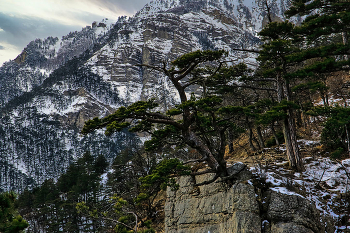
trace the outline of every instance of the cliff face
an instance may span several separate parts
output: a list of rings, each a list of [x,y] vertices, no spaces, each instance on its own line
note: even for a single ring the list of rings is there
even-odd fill
[[[231,187],[224,183],[214,183],[198,187],[193,185],[211,179],[213,175],[208,174],[196,176],[195,180],[189,176],[185,176],[178,179],[179,188],[176,192],[168,188],[167,193],[167,201],[165,207],[165,232],[170,233],[180,232],[185,233],[205,232],[226,233],[285,233],[289,232],[308,233],[334,232],[329,223],[325,223],[324,218],[313,203],[299,195],[289,195],[269,190],[262,192],[249,170],[245,169],[237,175],[235,183]],[[233,172],[241,170],[243,164],[239,163],[232,166],[229,170]]]

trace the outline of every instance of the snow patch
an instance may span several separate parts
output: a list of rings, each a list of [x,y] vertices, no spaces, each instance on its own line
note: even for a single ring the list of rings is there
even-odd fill
[[[285,187],[271,187],[273,188],[269,188],[272,190],[279,193],[290,195],[294,195],[304,198],[303,196],[294,192],[290,191]]]

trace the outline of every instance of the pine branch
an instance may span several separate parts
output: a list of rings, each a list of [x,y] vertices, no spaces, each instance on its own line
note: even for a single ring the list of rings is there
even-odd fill
[[[184,89],[191,85],[192,85],[198,81],[204,78],[205,77],[199,77],[195,79],[194,79],[183,85],[183,87]],[[213,73],[213,74],[210,75],[210,77],[212,77],[221,69],[223,62],[219,62],[219,66],[217,67]]]
[[[261,52],[258,50],[246,49],[232,48],[231,49],[231,50],[244,52],[259,53]]]
[[[183,125],[179,123],[174,121],[175,120],[159,119],[151,118],[144,116],[140,116],[136,118],[136,115],[134,119],[146,120],[147,121],[151,123],[156,123],[172,125],[179,129],[182,129],[183,127]]]
[[[177,82],[181,80],[187,76],[198,64],[199,63],[192,63],[192,65],[189,65],[186,70],[176,77],[173,76],[174,81],[178,81]],[[174,72],[171,73],[174,74]]]
[[[160,113],[148,112],[150,113],[145,113],[145,115],[152,117],[157,117],[155,118],[162,119],[172,121],[173,121],[173,119]]]

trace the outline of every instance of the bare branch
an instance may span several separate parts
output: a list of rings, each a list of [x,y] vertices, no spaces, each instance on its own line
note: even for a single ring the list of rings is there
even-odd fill
[[[183,85],[183,87],[184,89],[193,84],[201,79],[202,78],[199,78],[195,79]]]
[[[256,50],[246,49],[232,48],[231,50],[237,51],[248,52],[256,53],[260,53],[260,51]]]
[[[183,85],[183,87],[184,89],[193,84],[202,78],[204,77],[200,77],[198,78],[193,80]],[[219,62],[219,66],[217,67],[213,73],[213,74],[210,75],[210,77],[212,77],[221,69],[222,65],[224,62]]]
[[[343,163],[336,159],[337,163],[341,165],[345,172],[347,177],[350,179],[350,175],[348,171],[347,172],[347,168],[343,165]]]
[[[162,66],[163,71],[167,71],[166,68],[166,62],[165,61],[161,62],[163,63],[163,68]]]
[[[184,68],[180,70],[175,70],[171,72],[172,75],[179,74],[183,73],[184,72],[189,68],[187,67]]]
[[[268,4],[268,2],[269,1],[265,0],[265,5],[267,9],[267,13],[269,21],[270,24],[272,21],[271,14],[270,10],[271,12],[271,8]]]
[[[126,212],[134,215],[136,220],[135,223],[135,231],[134,229],[135,233],[137,232],[137,231],[138,217],[136,213],[132,212]]]
[[[175,78],[173,79],[176,81],[178,81],[186,77],[198,64],[199,63],[192,63],[192,65],[189,65],[186,70]]]
[[[211,76],[212,77],[213,76],[221,69],[223,62],[220,62],[218,67],[217,68],[213,73]]]

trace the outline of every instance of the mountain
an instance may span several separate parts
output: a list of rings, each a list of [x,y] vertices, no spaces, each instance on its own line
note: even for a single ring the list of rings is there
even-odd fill
[[[108,138],[100,131],[88,136],[81,136],[79,132],[85,121],[97,116],[101,117],[111,113],[120,106],[130,104],[138,100],[157,98],[163,110],[176,103],[177,97],[168,80],[159,73],[141,68],[135,64],[158,64],[163,61],[168,62],[185,53],[199,49],[208,50],[226,49],[229,59],[236,62],[243,61],[254,65],[255,59],[254,55],[236,52],[235,48],[255,48],[261,43],[256,34],[267,20],[263,1],[240,0],[158,0],[149,3],[132,17],[120,17],[116,23],[110,24],[107,20],[87,26],[78,32],[72,32],[60,39],[51,37],[30,42],[18,57],[0,67],[0,105],[1,109],[0,128],[0,191],[12,189],[18,191],[38,185],[48,178],[55,178],[64,171],[69,164],[88,150],[94,155],[103,154],[110,159],[114,158],[123,147],[139,143],[140,138],[127,132],[123,132]],[[283,13],[287,6],[283,1],[276,1],[271,11],[276,18],[283,18]]]

